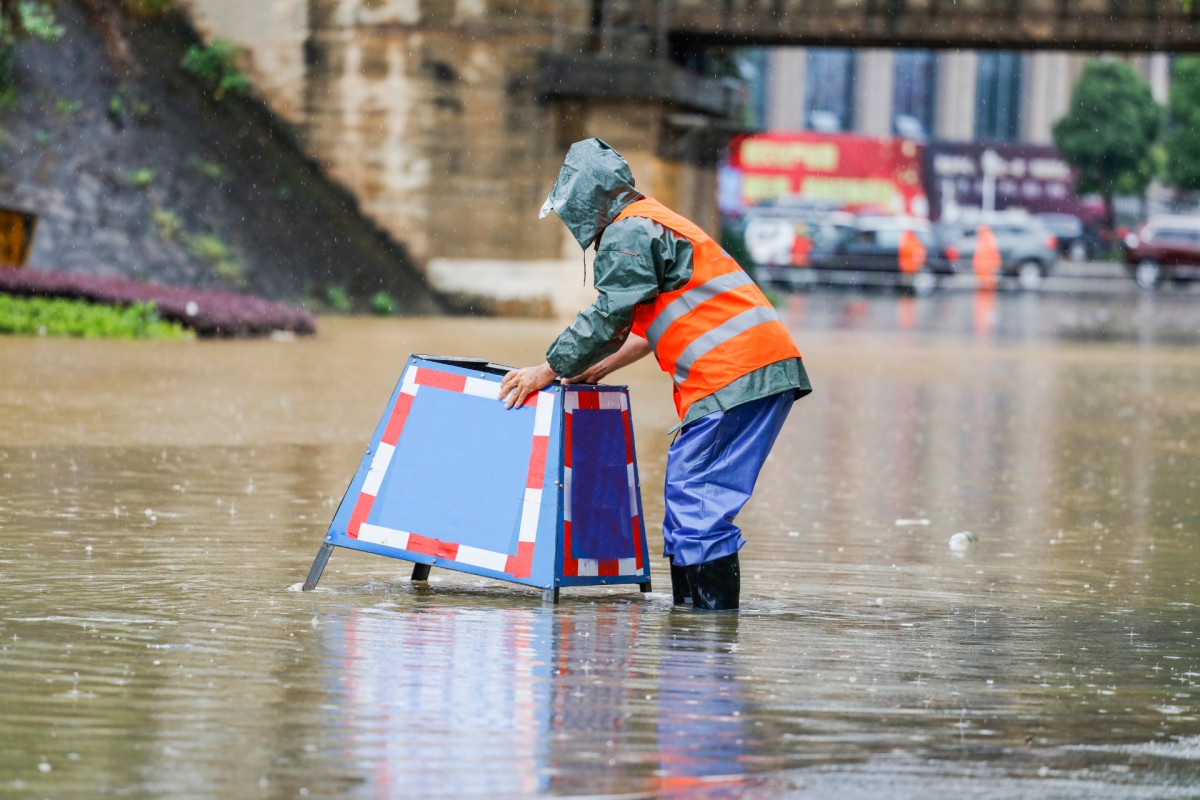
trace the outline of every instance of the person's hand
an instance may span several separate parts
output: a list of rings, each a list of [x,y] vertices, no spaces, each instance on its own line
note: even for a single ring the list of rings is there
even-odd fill
[[[552,383],[557,376],[549,364],[544,362],[540,365],[513,370],[507,373],[502,380],[499,393],[499,398],[509,409],[521,406],[532,393],[539,391]]]
[[[599,362],[578,375],[568,378],[564,378],[562,382],[565,384],[586,384],[593,385],[598,383],[610,373],[611,367],[607,365],[608,358]]]
[[[652,352],[649,342],[645,338],[630,333],[617,351],[577,375],[562,380],[563,384],[596,384],[613,372],[637,361]]]

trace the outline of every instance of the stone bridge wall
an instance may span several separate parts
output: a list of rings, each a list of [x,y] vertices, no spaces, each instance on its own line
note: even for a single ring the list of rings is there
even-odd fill
[[[590,48],[592,3],[578,0],[265,0],[259,5],[229,0],[190,0],[194,20],[206,37],[227,37],[245,49],[255,84],[278,113],[295,124],[307,151],[358,198],[363,211],[399,239],[427,269],[435,285],[511,300],[543,299],[563,311],[581,301],[579,249],[555,220],[536,217],[569,143],[585,136],[602,136],[629,159],[640,187],[711,228],[716,224],[714,158],[689,156],[689,131],[672,123],[679,111],[667,104],[617,98],[547,99],[538,84],[539,59],[548,53],[581,53]]]

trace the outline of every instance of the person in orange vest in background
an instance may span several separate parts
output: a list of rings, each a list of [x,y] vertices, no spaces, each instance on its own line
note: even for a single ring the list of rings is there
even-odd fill
[[[982,224],[977,228],[976,246],[973,256],[973,270],[977,280],[977,287],[984,290],[994,290],[996,286],[996,277],[1001,265],[1001,257],[994,234],[988,225]]]
[[[790,265],[796,267],[805,267],[809,265],[809,255],[813,247],[812,234],[807,224],[798,221],[794,226],[794,233]]]
[[[910,230],[905,230],[901,233],[899,245],[899,266],[902,273],[909,275],[915,274],[924,266],[927,254],[926,249],[914,232]]]
[[[794,401],[812,391],[800,353],[772,306],[747,273],[711,238],[693,223],[637,190],[627,161],[607,143],[595,138],[573,143],[540,214],[556,213],[582,248],[596,247],[593,271],[598,298],[551,345],[542,364],[511,371],[503,377],[498,397],[510,408],[520,406],[528,396],[562,377],[566,383],[594,383],[653,352],[661,368],[672,377],[679,435],[669,449],[665,483],[664,556],[670,559],[674,601],[708,611],[739,608],[740,574],[738,552],[745,542],[733,520],[746,502]]]

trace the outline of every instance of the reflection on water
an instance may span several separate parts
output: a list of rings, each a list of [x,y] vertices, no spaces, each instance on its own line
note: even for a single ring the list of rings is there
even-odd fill
[[[409,351],[479,354],[510,364],[535,360],[558,327],[550,322],[328,320],[315,341],[169,344],[0,340],[0,793],[21,797],[163,796],[178,797],[512,797],[550,795],[661,797],[1195,797],[1200,779],[1200,580],[1194,575],[1200,540],[1200,360],[1182,341],[1183,298],[898,297],[814,293],[790,297],[783,311],[804,351],[817,391],[797,407],[745,513],[743,613],[705,616],[673,609],[657,562],[653,595],[619,588],[564,591],[561,607],[542,607],[535,591],[435,569],[429,587],[408,583],[405,563],[338,550],[315,594],[296,592]],[[671,411],[665,381],[647,362],[629,370],[648,518],[662,518],[661,483]],[[950,536],[970,530],[976,543],[951,550]]]

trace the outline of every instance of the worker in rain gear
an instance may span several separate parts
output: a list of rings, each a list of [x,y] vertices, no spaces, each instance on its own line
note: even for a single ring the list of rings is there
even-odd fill
[[[977,227],[976,246],[972,260],[973,270],[977,280],[977,288],[987,291],[995,290],[997,281],[996,277],[1002,265],[1002,256],[998,247],[995,235],[988,225],[984,224]]]
[[[501,380],[500,397],[511,409],[561,376],[568,383],[596,383],[615,370],[654,352],[659,365],[673,378],[679,435],[669,449],[665,487],[664,556],[670,559],[674,602],[708,610],[737,609],[740,590],[739,549],[746,543],[733,520],[747,500],[794,400],[811,392],[806,371],[791,337],[758,287],[722,248],[693,223],[636,190],[629,164],[604,141],[594,138],[572,144],[540,216],[555,211],[583,249],[595,244],[594,285],[600,296],[552,343],[542,364],[511,371]]]
[[[910,230],[901,231],[898,254],[900,271],[905,274],[912,275],[920,271],[925,264],[927,255],[926,249],[914,232]]]

